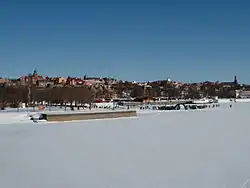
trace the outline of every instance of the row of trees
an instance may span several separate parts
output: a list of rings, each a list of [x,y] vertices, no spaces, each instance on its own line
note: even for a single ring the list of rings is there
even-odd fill
[[[126,92],[132,97],[158,97],[181,98],[198,98],[202,96],[217,96],[223,98],[230,98],[235,97],[235,89],[242,89],[237,85],[230,87],[222,87],[219,85],[204,84],[198,90],[196,85],[189,85],[187,88],[185,85],[181,87],[176,87],[170,83],[166,82],[160,83],[150,83],[150,87],[141,86],[127,82],[120,82],[112,86],[111,91],[104,87],[95,87],[91,88],[85,87],[75,87],[37,88],[35,84],[30,87],[30,95],[28,87],[12,87],[0,86],[0,105],[6,104],[10,104],[17,105],[22,102],[29,105],[34,104],[34,101],[39,102],[45,101],[52,104],[55,103],[60,103],[62,104],[67,103],[71,103],[74,101],[78,103],[90,103],[96,98],[110,98],[113,96],[114,92],[117,93],[118,97],[122,97],[123,93]]]
[[[234,98],[235,96],[235,90],[240,88],[232,87],[221,87],[217,86],[203,87],[199,88],[190,86],[190,87],[183,88],[185,87],[175,87],[170,85],[162,87],[162,89],[158,86],[152,85],[151,87],[137,86],[136,86],[131,89],[131,96],[134,97],[158,97],[179,98],[197,98],[211,96],[209,97],[217,96],[220,98]]]
[[[58,104],[71,103],[74,101],[78,103],[88,103],[92,101],[93,99],[94,94],[92,90],[88,88],[84,87],[79,87],[71,88],[67,87],[59,88],[41,88],[31,87],[30,97],[29,94],[29,88],[27,87],[0,87],[0,102],[1,106],[6,106],[4,105],[8,104],[16,106],[20,103],[25,103],[29,105],[33,105],[36,100],[36,102],[40,102],[44,101],[47,102],[51,104],[56,103]]]

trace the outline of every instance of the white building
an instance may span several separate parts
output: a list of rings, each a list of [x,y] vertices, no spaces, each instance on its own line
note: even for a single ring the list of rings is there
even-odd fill
[[[250,91],[238,90],[236,90],[236,98],[250,98]]]

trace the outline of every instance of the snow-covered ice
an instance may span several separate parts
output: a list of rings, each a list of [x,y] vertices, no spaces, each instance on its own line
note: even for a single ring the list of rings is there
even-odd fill
[[[250,176],[250,128],[249,119],[250,103],[235,103],[232,108],[227,107],[211,110],[148,113],[136,118],[77,122],[71,123],[35,124],[31,122],[20,124],[0,124],[0,187],[7,188],[48,188],[55,187],[66,188],[70,187],[79,188],[178,188],[186,187],[195,188],[240,188]]]
[[[2,123],[3,124],[7,124],[24,123],[30,123],[31,121],[29,115],[33,114],[32,113],[22,112],[0,112],[0,127]],[[0,130],[1,132],[1,127]]]

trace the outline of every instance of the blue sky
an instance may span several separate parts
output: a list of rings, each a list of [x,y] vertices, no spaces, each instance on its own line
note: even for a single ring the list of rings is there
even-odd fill
[[[238,75],[239,82],[250,83],[250,2],[238,0],[232,1],[216,0],[204,1],[192,0],[186,1],[182,0],[170,1],[141,1],[137,0],[117,1],[68,1],[34,1],[30,0],[16,1],[2,0],[0,4],[0,67],[0,75],[4,77],[16,77],[30,73],[35,67],[41,75],[58,76],[84,76],[86,73],[91,76],[109,76],[127,80],[147,81],[170,78],[174,80],[189,82],[195,82],[209,80],[214,81],[218,80],[227,81],[233,80],[234,75]]]

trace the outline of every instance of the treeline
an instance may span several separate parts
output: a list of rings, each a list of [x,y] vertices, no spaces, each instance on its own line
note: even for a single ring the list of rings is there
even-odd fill
[[[194,99],[204,97],[213,97],[217,96],[220,98],[234,98],[235,96],[235,90],[238,89],[242,89],[240,88],[232,87],[228,88],[224,87],[214,86],[201,87],[200,89],[191,86],[186,88],[169,86],[170,85],[166,85],[161,89],[159,86],[151,85],[152,86],[147,88],[140,86],[136,86],[131,89],[131,96],[134,97],[165,97],[171,99],[190,99],[188,98]]]
[[[5,106],[13,106],[13,107],[17,106],[21,103],[25,103],[30,106],[33,105],[38,102],[39,103],[44,101],[48,103],[49,104],[58,104],[73,103],[73,101],[76,103],[88,103],[92,101],[94,95],[91,89],[84,87],[78,87],[70,88],[72,87],[52,88],[41,88],[31,87],[29,93],[29,88],[27,87],[0,87],[0,107],[2,108]]]

